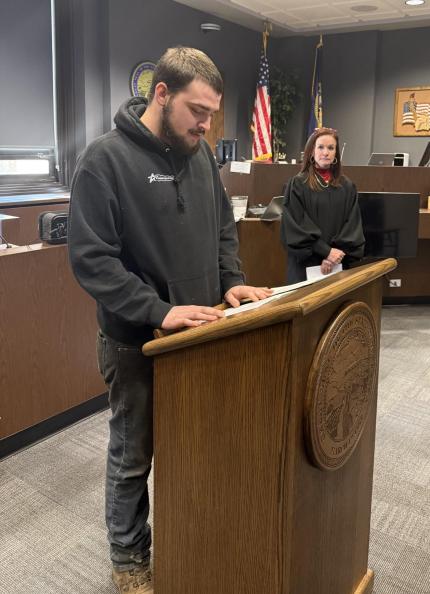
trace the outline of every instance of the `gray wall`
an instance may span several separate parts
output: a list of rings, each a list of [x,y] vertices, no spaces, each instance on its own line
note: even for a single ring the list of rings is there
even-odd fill
[[[287,145],[285,150],[288,162],[293,158],[298,158],[306,140],[306,132],[310,106],[310,93],[315,52],[316,38],[312,37],[293,37],[291,38],[277,39],[273,38],[269,40],[268,55],[270,67],[276,66],[287,73],[296,75],[298,79],[298,88],[300,95],[297,105],[288,126],[286,140]]]
[[[105,0],[83,0],[74,30],[75,56],[76,63],[75,82],[76,113],[77,127],[76,133],[78,154],[90,142],[111,128],[110,99],[110,86],[109,39],[109,10]]]
[[[1,0],[0,7],[0,146],[7,147],[19,145],[23,146],[52,146],[54,141],[52,84],[51,25],[50,0]]]
[[[418,165],[430,137],[393,137],[393,126],[395,89],[399,87],[430,85],[430,53],[428,49],[430,28],[378,32],[372,31],[324,36],[323,63],[323,124],[338,129],[341,144],[346,143],[343,162],[347,164],[366,165],[371,152],[410,152],[411,165]],[[310,103],[310,90],[315,48],[318,37],[303,38],[276,39],[273,45],[271,62],[288,71],[297,70],[300,76],[300,86],[303,94],[295,115],[288,128],[287,141],[287,159],[297,156],[304,146]]]
[[[193,46],[207,53],[217,65],[223,76],[225,84],[224,107],[225,121],[224,132],[226,138],[238,138],[239,156],[250,158],[250,147],[251,135],[249,130],[252,114],[261,41],[261,34],[211,16],[169,0],[109,0],[110,20],[110,71],[112,118],[121,103],[130,96],[129,87],[129,77],[134,66],[141,61],[157,61],[166,48],[178,45]],[[200,29],[200,23],[209,21],[221,24],[222,28],[220,32],[203,33]]]
[[[393,137],[393,117],[394,111],[395,89],[401,87],[430,86],[430,28],[421,28],[422,29],[392,31],[381,34],[381,41],[379,46],[375,108],[373,134],[372,139],[374,152],[410,152],[412,165],[418,165],[430,137]]]
[[[359,34],[347,35],[326,36],[324,43],[323,87],[323,124],[338,129],[341,146],[345,143],[343,158],[344,164],[366,164],[372,151],[372,135],[375,101],[375,75],[378,40],[378,34],[374,32],[364,32]],[[389,152],[391,148],[387,148],[382,152]]]
[[[129,97],[129,77],[134,65],[142,60],[156,61],[167,47],[181,44],[197,47],[210,54],[225,78],[225,136],[239,139],[239,156],[250,157],[252,136],[249,130],[253,107],[262,34],[167,0],[75,0],[75,5],[81,7],[77,14],[73,38],[75,61],[73,76],[76,112],[76,137],[79,151],[91,140],[111,127],[113,116],[121,102]],[[394,92],[397,87],[430,85],[430,53],[428,49],[429,28],[376,32],[324,35],[323,74],[324,123],[339,130],[341,143],[347,142],[343,159],[346,164],[366,164],[371,152],[410,152],[412,165],[417,165],[430,137],[393,137]],[[53,145],[50,17],[49,12],[50,0],[0,0],[0,144]],[[269,64],[298,74],[302,96],[288,128],[287,139],[287,158],[297,157],[304,146],[310,103],[310,90],[315,48],[318,38],[299,36],[280,39],[270,38],[268,48]],[[205,34],[200,31],[200,24],[206,21],[219,22],[222,32]]]

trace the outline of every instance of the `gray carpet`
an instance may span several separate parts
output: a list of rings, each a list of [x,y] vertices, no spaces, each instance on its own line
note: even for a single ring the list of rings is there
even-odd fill
[[[375,571],[375,594],[430,594],[430,307],[426,306],[384,308],[382,330],[374,481],[369,564]]]
[[[28,449],[0,462],[0,594],[115,594],[110,581],[110,569],[103,517],[103,487],[108,414],[104,411]],[[376,571],[374,594],[430,594],[430,306],[407,307],[384,308],[383,315],[379,399],[372,522],[369,566]]]

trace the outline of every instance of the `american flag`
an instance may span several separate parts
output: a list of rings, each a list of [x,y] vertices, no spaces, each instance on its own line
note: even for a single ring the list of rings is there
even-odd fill
[[[260,61],[259,73],[254,108],[252,124],[252,128],[254,135],[252,150],[252,156],[253,160],[270,160],[272,156],[271,139],[271,113],[269,87],[269,67],[267,58],[264,50],[262,50]]]

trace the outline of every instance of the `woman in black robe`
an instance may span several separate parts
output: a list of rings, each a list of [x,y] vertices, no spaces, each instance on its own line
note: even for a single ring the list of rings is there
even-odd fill
[[[287,283],[291,284],[306,280],[306,268],[319,265],[323,274],[329,274],[335,264],[342,263],[344,269],[349,267],[363,256],[365,242],[355,185],[341,172],[338,132],[330,128],[318,128],[309,138],[306,144],[301,172],[289,181],[285,195],[281,231],[281,240],[288,253],[288,264]]]

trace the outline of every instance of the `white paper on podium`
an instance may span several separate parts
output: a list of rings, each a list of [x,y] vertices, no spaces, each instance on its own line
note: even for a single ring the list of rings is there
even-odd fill
[[[265,304],[278,299],[284,295],[282,294],[275,294],[263,299],[256,302],[248,302],[241,305],[235,308],[233,307],[229,308],[224,311],[226,318],[231,316],[258,308]]]
[[[320,266],[307,267],[306,270],[307,280],[320,280],[325,278],[331,275],[339,272],[343,270],[342,264],[335,264],[332,269],[332,272],[326,274],[322,274]]]
[[[266,298],[256,302],[247,302],[236,308],[231,307],[225,310],[225,316],[228,317],[258,308],[265,304],[278,299],[282,297],[286,294],[305,286],[310,285],[326,277],[322,276],[321,278],[317,278],[304,281],[290,285],[272,288],[273,294]]]

